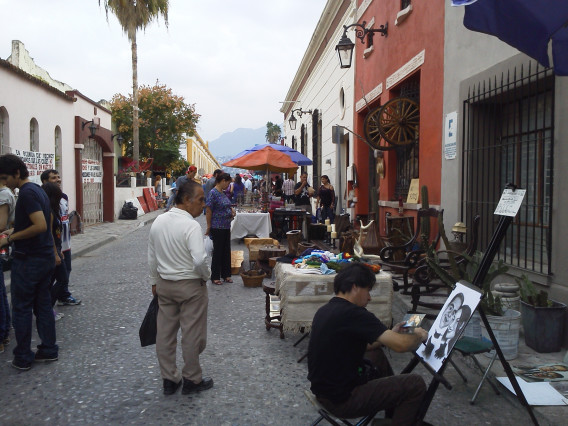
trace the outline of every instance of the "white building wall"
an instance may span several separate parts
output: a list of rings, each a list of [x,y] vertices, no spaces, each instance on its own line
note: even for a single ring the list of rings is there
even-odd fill
[[[325,49],[316,64],[310,71],[305,84],[300,92],[292,99],[285,100],[296,100],[292,109],[302,108],[303,111],[318,109],[322,125],[321,166],[321,174],[329,175],[332,185],[336,186],[336,196],[344,196],[335,183],[337,170],[336,157],[336,145],[332,143],[332,127],[336,125],[344,126],[349,129],[353,129],[354,81],[354,66],[348,69],[341,69],[335,47],[338,43],[343,33],[343,25],[349,25],[354,23],[355,8],[351,5],[338,24],[329,40],[325,41]],[[312,137],[313,130],[312,117],[309,113],[298,117],[296,112],[297,123],[296,130],[292,131],[288,122],[290,114],[285,117],[284,133],[286,137],[286,145],[292,146],[292,137],[296,138],[296,150],[301,151],[301,126],[305,123],[307,131],[307,156],[313,160]],[[326,6],[316,30],[293,83],[289,90],[289,96],[294,96],[295,86],[304,78],[302,72],[306,70],[314,55],[310,55],[310,49],[318,50],[319,46],[312,43],[328,31],[329,27],[319,26],[330,9],[334,7],[334,1],[330,0]],[[316,189],[320,187],[321,182],[313,182],[313,166],[308,166],[309,181]],[[344,93],[344,109],[340,105],[340,98],[341,88]],[[345,170],[346,164],[342,164],[342,182],[345,182]],[[353,143],[350,143],[350,149],[349,158],[353,159]],[[331,165],[325,162],[331,160]],[[285,111],[286,104],[282,110]]]
[[[55,129],[58,125],[61,130],[62,158],[62,171],[63,191],[70,196],[70,208],[75,210],[74,189],[75,172],[74,165],[74,125],[73,102],[66,100],[44,88],[33,83],[0,66],[0,85],[2,89],[0,96],[0,106],[6,107],[9,117],[9,142],[11,151],[15,149],[30,151],[30,121],[33,117],[38,121],[39,135],[39,152],[55,153]]]

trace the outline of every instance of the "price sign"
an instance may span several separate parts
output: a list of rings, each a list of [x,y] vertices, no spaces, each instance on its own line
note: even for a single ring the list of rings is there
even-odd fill
[[[494,213],[496,215],[509,216],[513,217],[516,216],[524,198],[526,191],[525,189],[518,189],[514,191],[511,189],[505,189]]]

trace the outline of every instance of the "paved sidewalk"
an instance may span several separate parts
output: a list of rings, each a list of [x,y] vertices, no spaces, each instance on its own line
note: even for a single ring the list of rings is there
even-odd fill
[[[143,215],[134,220],[121,220],[119,219],[114,222],[106,222],[86,227],[84,227],[84,233],[71,236],[71,245],[72,259],[83,256],[96,249],[120,238],[125,236],[141,227],[151,224],[158,215],[162,214],[165,210],[161,209]],[[8,295],[10,292],[10,271],[4,273],[4,278]]]

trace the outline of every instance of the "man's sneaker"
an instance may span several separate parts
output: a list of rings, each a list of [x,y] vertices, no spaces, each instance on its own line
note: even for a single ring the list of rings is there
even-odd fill
[[[68,298],[61,300],[59,300],[57,304],[60,306],[71,305],[77,305],[81,304],[81,300],[75,299],[74,297],[70,296]]]
[[[58,356],[47,356],[42,354],[38,352],[36,352],[35,355],[35,362],[49,362],[58,361]]]
[[[31,363],[24,363],[24,362],[13,359],[12,364],[11,362],[12,367],[22,371],[26,371],[31,369]]]
[[[208,377],[203,377],[201,382],[198,384],[184,378],[183,383],[182,394],[185,395],[202,391],[209,389],[213,387],[213,382],[212,378]]]

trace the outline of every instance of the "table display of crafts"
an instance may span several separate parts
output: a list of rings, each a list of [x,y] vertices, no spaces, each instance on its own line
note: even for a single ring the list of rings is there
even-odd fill
[[[348,253],[340,253],[336,254],[329,251],[319,250],[313,250],[305,255],[294,259],[292,263],[298,272],[309,274],[321,274],[325,275],[334,274],[347,264],[356,261],[360,261],[359,259]],[[361,262],[372,270],[376,274],[378,274],[380,270],[380,265],[370,264],[363,262]]]

